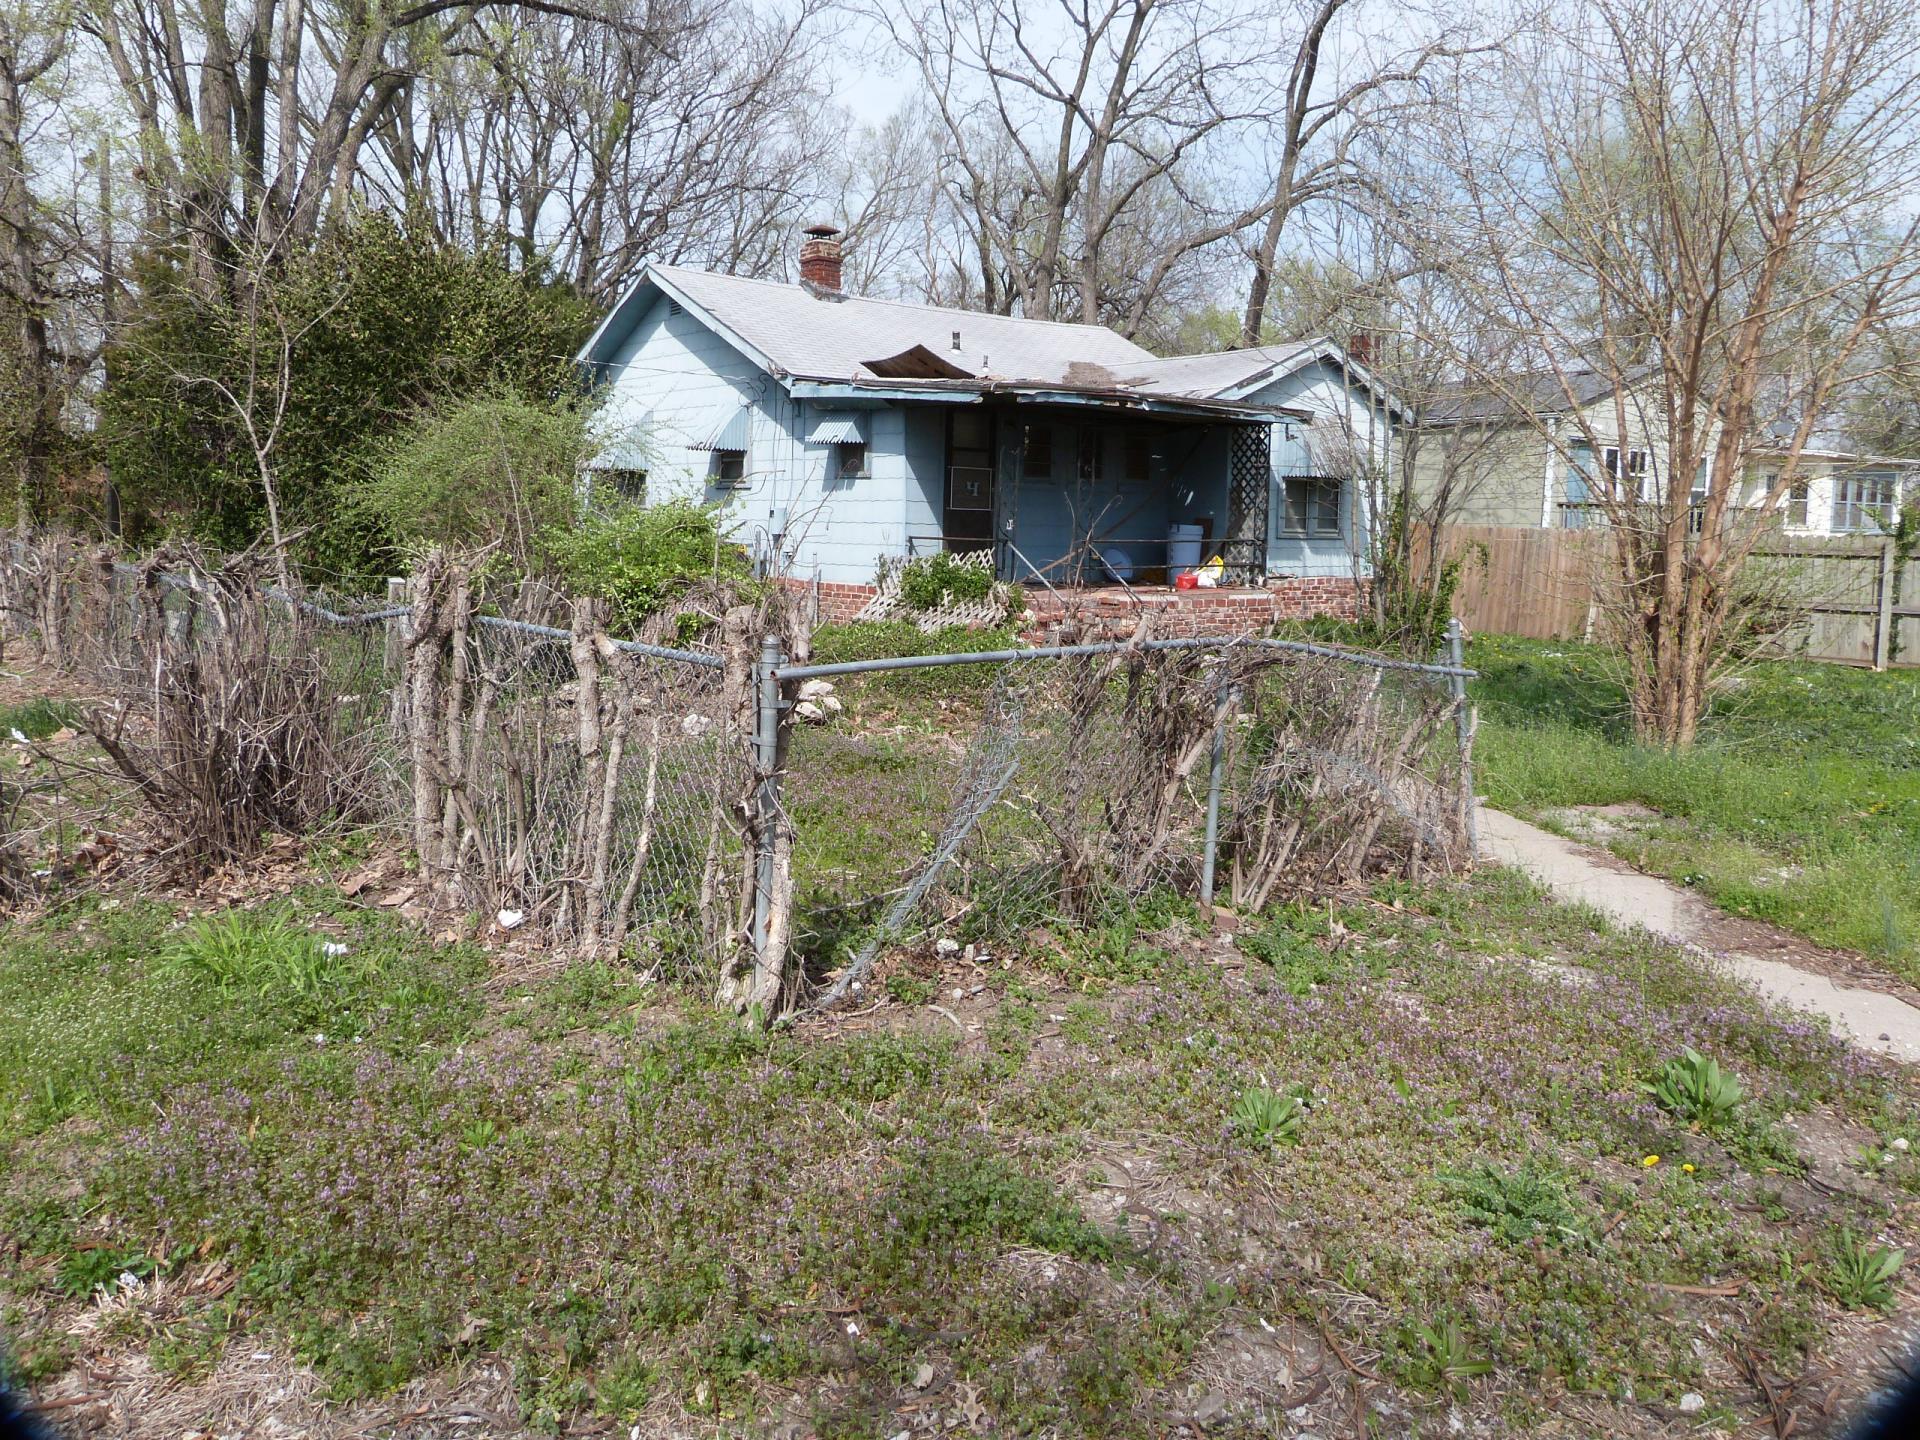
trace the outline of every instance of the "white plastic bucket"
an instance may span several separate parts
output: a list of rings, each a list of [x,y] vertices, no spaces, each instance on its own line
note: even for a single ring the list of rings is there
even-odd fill
[[[1200,563],[1203,539],[1203,527],[1195,524],[1176,524],[1171,526],[1168,535],[1168,578],[1170,583],[1180,575],[1197,569]]]

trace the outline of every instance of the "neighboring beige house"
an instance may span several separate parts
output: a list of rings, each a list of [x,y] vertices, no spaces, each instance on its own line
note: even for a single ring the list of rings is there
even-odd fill
[[[1454,524],[1580,529],[1605,523],[1597,498],[1603,476],[1620,477],[1647,494],[1655,484],[1666,453],[1656,405],[1630,390],[1622,407],[1611,377],[1584,371],[1562,379],[1550,373],[1509,380],[1498,395],[1483,387],[1434,407],[1421,422],[1414,465],[1415,490],[1427,506],[1447,488],[1446,522]],[[1920,463],[1856,454],[1837,425],[1814,434],[1800,456],[1798,479],[1777,507],[1787,533],[1821,537],[1882,533],[1893,526],[1902,502],[1920,502]],[[1758,450],[1735,503],[1736,511],[1757,515],[1780,473],[1790,432],[1778,428],[1773,437],[1780,451]],[[1531,420],[1516,413],[1512,396],[1535,407]],[[1696,496],[1705,499],[1704,475],[1694,485]]]

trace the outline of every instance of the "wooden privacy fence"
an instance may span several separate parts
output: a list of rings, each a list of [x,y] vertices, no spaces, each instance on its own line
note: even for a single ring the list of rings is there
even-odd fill
[[[1900,561],[1890,537],[1783,538],[1754,551],[1754,563],[1781,566],[1803,609],[1778,640],[1782,652],[1811,659],[1873,666],[1920,665],[1920,557]],[[1546,639],[1592,639],[1597,632],[1608,558],[1606,530],[1453,525],[1441,529],[1444,554],[1464,561],[1453,610],[1471,630]]]

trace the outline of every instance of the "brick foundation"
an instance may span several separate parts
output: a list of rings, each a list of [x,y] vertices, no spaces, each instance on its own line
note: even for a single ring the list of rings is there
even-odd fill
[[[1261,634],[1277,622],[1327,615],[1351,620],[1356,615],[1360,590],[1352,578],[1319,577],[1270,580],[1264,587],[1175,591],[1160,587],[1089,587],[1052,592],[1034,585],[1025,591],[1034,619],[1025,637],[1039,644],[1070,628],[1082,636],[1093,632],[1130,634],[1144,609],[1155,612],[1155,633],[1164,637]],[[779,583],[808,605],[816,594],[821,622],[852,621],[877,592],[874,585],[820,582],[783,578]]]
[[[777,583],[795,595],[802,606],[810,604],[817,592],[819,622],[850,622],[877,595],[877,587],[869,584],[819,582],[783,577]]]

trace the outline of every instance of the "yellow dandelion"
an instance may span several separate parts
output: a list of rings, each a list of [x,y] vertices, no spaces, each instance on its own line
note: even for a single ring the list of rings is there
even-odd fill
[[[1690,1174],[1695,1173],[1695,1166],[1690,1163],[1683,1163],[1682,1168],[1683,1172]]]
[[[1644,1157],[1641,1163],[1644,1168],[1652,1168],[1660,1163],[1661,1157],[1657,1154],[1649,1154]]]

